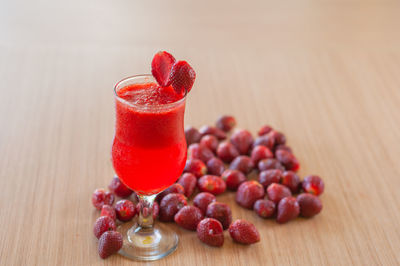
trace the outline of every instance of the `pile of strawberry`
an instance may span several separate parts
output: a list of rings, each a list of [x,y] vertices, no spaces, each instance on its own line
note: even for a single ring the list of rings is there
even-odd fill
[[[193,188],[197,184],[198,190],[216,195],[223,193],[227,189],[236,191],[236,202],[242,207],[254,210],[259,216],[264,218],[275,217],[278,223],[285,223],[299,216],[311,217],[319,213],[322,209],[322,204],[319,196],[324,190],[324,183],[320,177],[315,175],[306,176],[302,182],[297,172],[300,167],[299,162],[286,142],[286,138],[284,134],[266,125],[260,128],[258,135],[255,139],[249,131],[241,129],[234,132],[229,136],[227,136],[236,124],[236,120],[231,116],[223,116],[218,119],[215,127],[211,126],[203,126],[198,130],[192,127],[186,128],[185,133],[188,146],[188,158],[182,178],[189,173],[198,178],[197,182],[192,181]],[[250,180],[251,173],[256,173],[257,180]],[[183,183],[180,179],[178,183]]]
[[[183,174],[177,182],[158,195],[153,206],[153,218],[163,222],[174,222],[185,229],[195,231],[200,241],[211,246],[222,246],[224,242],[223,231],[227,229],[233,240],[242,244],[251,244],[260,241],[260,234],[252,223],[241,219],[232,222],[232,213],[229,205],[217,201],[216,196],[223,193],[227,190],[236,191],[236,203],[245,208],[252,209],[262,218],[274,217],[278,223],[285,223],[299,216],[311,217],[322,211],[322,204],[318,196],[324,191],[324,184],[321,178],[315,175],[306,176],[302,182],[296,172],[300,166],[290,147],[286,145],[286,136],[268,126],[263,126],[258,132],[258,136],[254,139],[248,130],[237,130],[228,136],[237,121],[231,116],[221,116],[215,126],[203,126],[198,130],[192,127],[186,128],[185,133],[188,149],[188,157]],[[135,194],[120,181],[118,177],[114,177],[109,186],[109,193],[103,189],[96,189],[92,196],[92,203],[101,213],[94,226],[94,234],[99,240],[99,256],[105,258],[122,248],[122,235],[116,231],[117,221],[123,223],[131,220],[139,214],[140,207]],[[188,206],[188,201],[194,194],[193,205]],[[122,198],[113,205],[116,196]],[[256,181],[251,176],[257,176]],[[197,189],[200,192],[195,195]]]

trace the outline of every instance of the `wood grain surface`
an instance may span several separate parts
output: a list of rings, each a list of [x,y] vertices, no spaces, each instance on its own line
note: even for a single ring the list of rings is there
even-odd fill
[[[98,214],[91,205],[90,196],[95,188],[107,186],[113,174],[110,158],[110,150],[114,129],[114,112],[113,85],[120,79],[133,74],[148,73],[153,54],[161,49],[170,51],[179,58],[189,61],[197,72],[197,81],[188,99],[185,123],[198,127],[204,124],[212,124],[220,114],[232,114],[237,118],[239,127],[250,129],[254,134],[262,124],[269,124],[286,133],[289,142],[301,162],[300,175],[318,174],[325,179],[326,191],[321,197],[324,205],[323,213],[312,219],[298,219],[285,225],[258,218],[255,213],[236,206],[233,193],[226,193],[217,199],[232,206],[234,218],[245,218],[253,222],[261,232],[261,242],[250,247],[233,243],[227,233],[223,248],[211,248],[200,243],[195,234],[171,225],[180,237],[180,245],[175,253],[151,265],[400,265],[400,51],[400,1],[317,1],[309,0],[287,1],[130,1],[126,0],[50,1],[5,0],[0,2],[0,226],[0,265],[140,265],[116,254],[104,261],[97,255],[97,243],[91,229]]]

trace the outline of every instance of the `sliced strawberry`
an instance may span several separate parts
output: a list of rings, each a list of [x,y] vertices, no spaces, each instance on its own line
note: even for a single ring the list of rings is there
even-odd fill
[[[159,51],[153,58],[151,66],[152,66],[152,74],[157,81],[160,86],[163,87],[169,86],[171,84],[170,75],[171,70],[176,60],[175,59],[171,54],[165,51]]]
[[[182,94],[185,90],[189,93],[194,83],[195,77],[196,79],[196,74],[192,67],[185,61],[177,61],[173,66],[171,70],[170,77],[170,79],[172,86],[178,94]]]

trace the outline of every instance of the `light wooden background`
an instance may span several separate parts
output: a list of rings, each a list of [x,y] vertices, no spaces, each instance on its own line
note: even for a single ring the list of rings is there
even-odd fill
[[[237,207],[231,192],[217,198],[233,207],[233,218],[245,218],[255,223],[261,234],[261,243],[247,247],[233,243],[227,235],[224,248],[211,248],[200,243],[195,234],[171,225],[179,234],[181,242],[176,253],[151,265],[400,265],[400,249],[400,5],[400,1],[315,1],[311,0],[283,1],[142,1],[125,0],[51,1],[8,0],[0,2],[0,239],[0,265],[140,265],[117,255],[103,261],[98,257],[96,240],[92,233],[92,226],[98,214],[91,205],[90,198],[93,189],[107,186],[113,173],[110,157],[110,149],[114,128],[114,108],[112,88],[115,82],[129,75],[149,72],[152,55],[162,48],[191,63],[197,72],[196,84],[188,99],[185,123],[197,126],[214,123],[219,114],[233,114],[241,127],[255,131],[264,123],[270,124],[286,133],[290,143],[302,164],[301,175],[320,174],[326,182],[326,190],[322,197],[324,209],[320,215],[310,220],[300,219],[285,225],[258,218],[253,212]]]

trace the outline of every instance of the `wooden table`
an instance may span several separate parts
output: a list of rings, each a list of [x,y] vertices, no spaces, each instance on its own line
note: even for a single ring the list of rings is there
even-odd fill
[[[326,181],[326,192],[321,196],[325,210],[314,219],[298,219],[285,225],[258,218],[255,213],[236,206],[233,193],[226,193],[217,199],[232,206],[234,218],[246,218],[256,225],[262,236],[261,242],[250,247],[233,243],[227,233],[224,248],[211,248],[199,242],[195,234],[171,225],[181,238],[178,250],[170,256],[151,265],[385,265],[400,265],[400,20],[400,1],[193,1],[111,1],[103,0],[81,1],[9,1],[0,3],[0,124],[0,265],[139,265],[118,255],[102,261],[97,254],[97,243],[91,229],[98,214],[89,201],[94,188],[107,186],[113,173],[110,157],[110,147],[114,131],[114,102],[112,88],[117,80],[133,74],[148,73],[153,54],[162,48],[193,64],[198,77],[187,102],[186,123],[198,127],[204,124],[212,124],[220,114],[232,114],[237,118],[239,127],[249,129],[254,133],[262,124],[269,124],[286,133],[290,144],[301,161],[301,176],[318,173]]]

